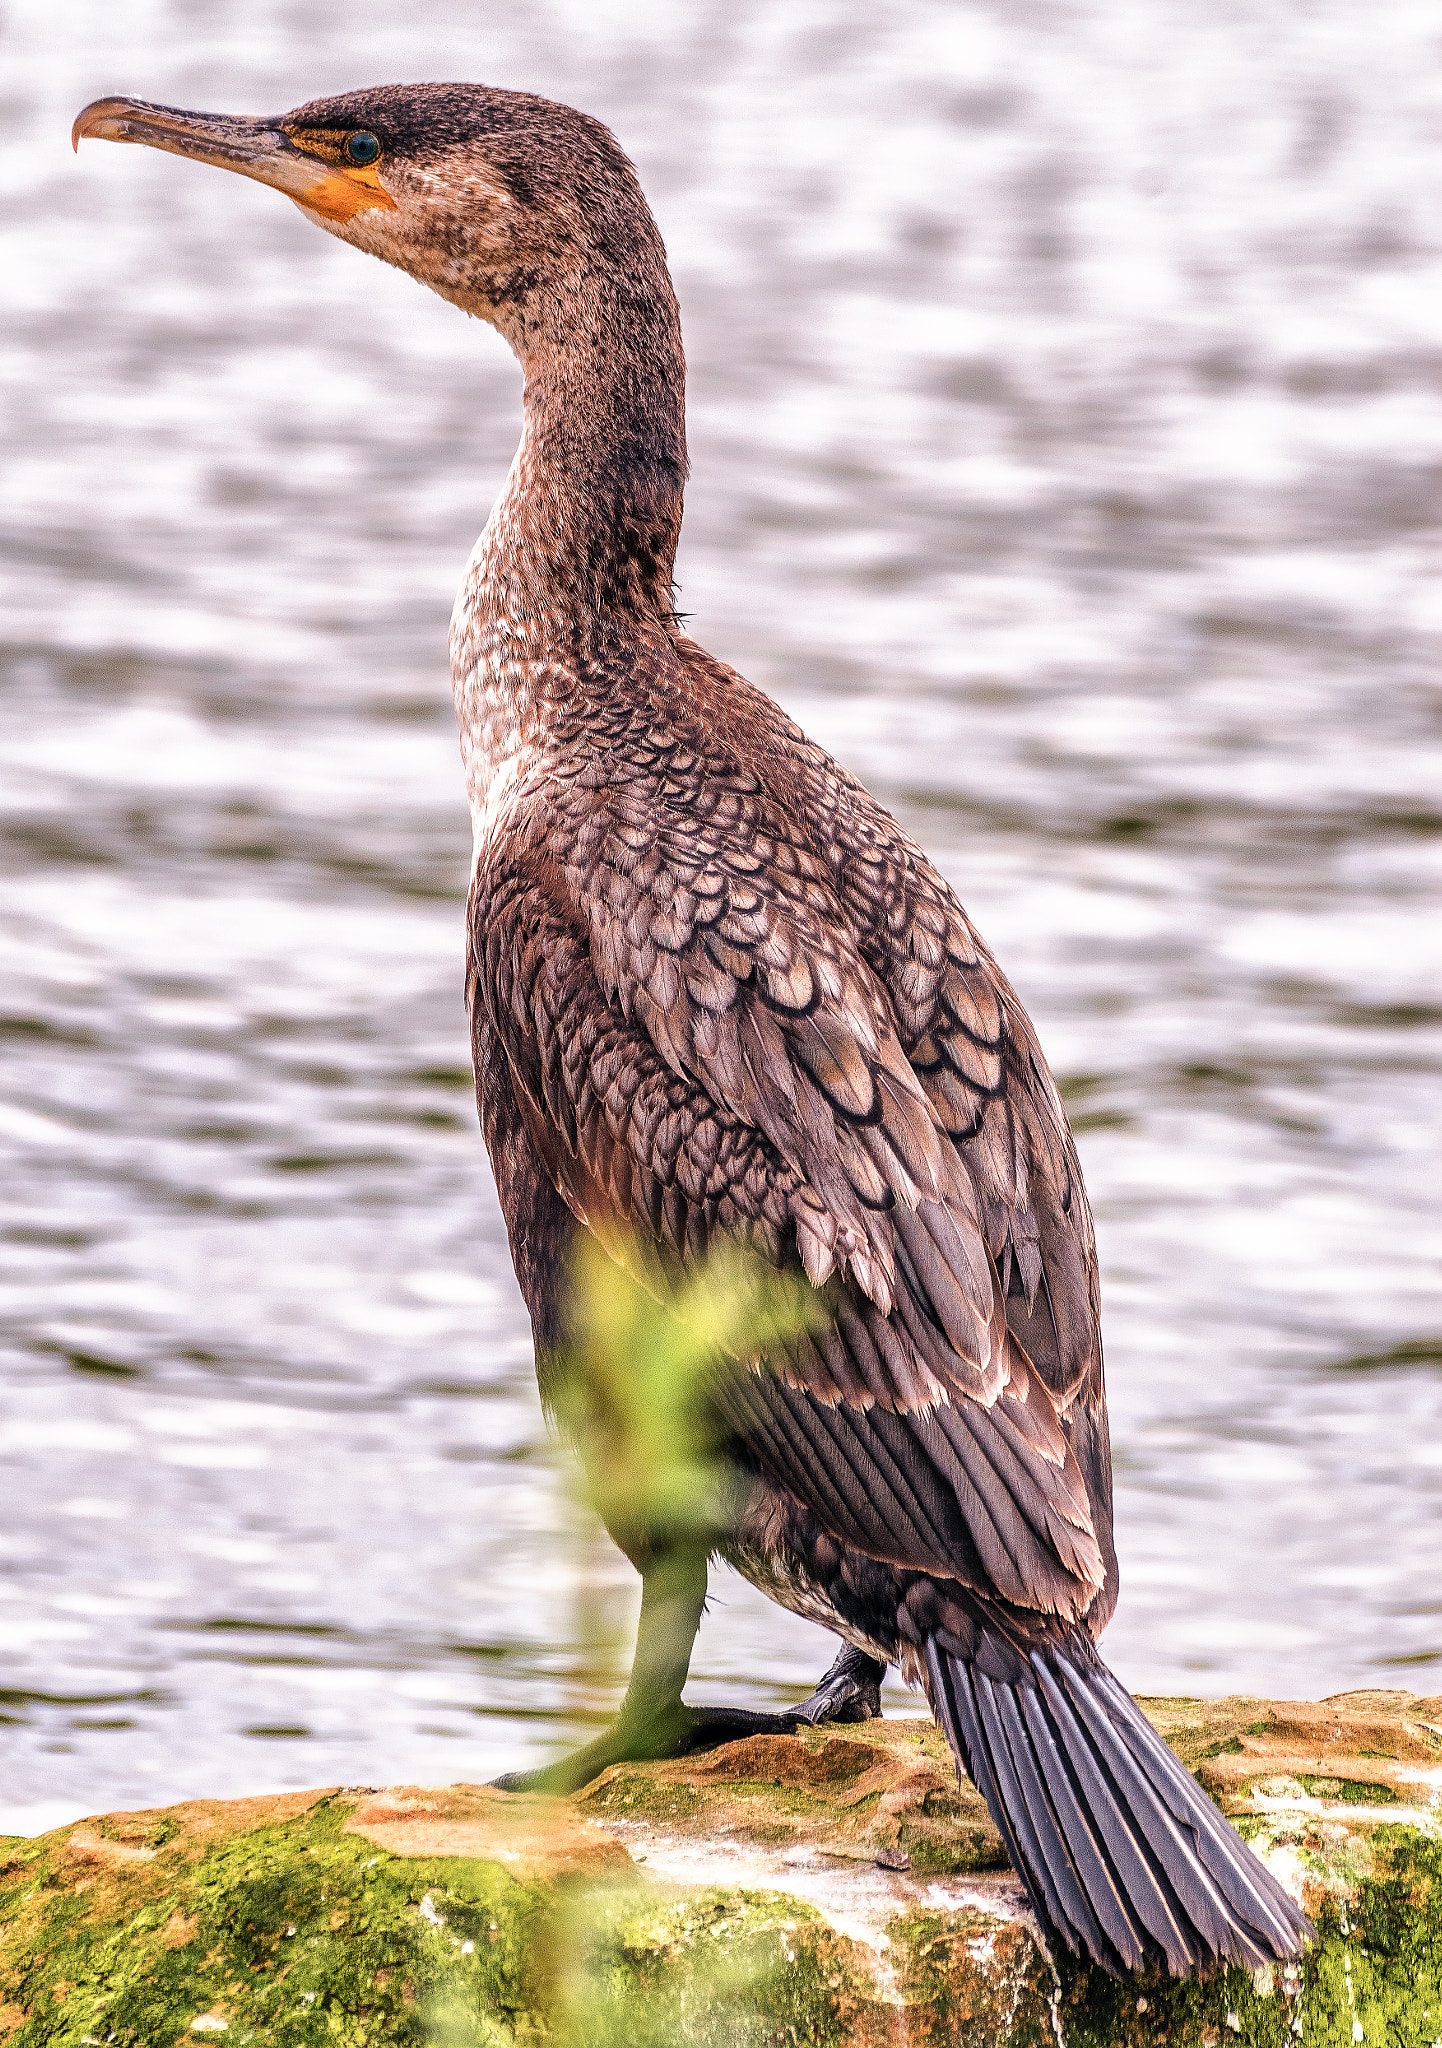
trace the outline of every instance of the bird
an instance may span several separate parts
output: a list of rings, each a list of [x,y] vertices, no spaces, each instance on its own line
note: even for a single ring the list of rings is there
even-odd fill
[[[877,1713],[887,1666],[922,1688],[958,1762],[986,1801],[1046,1943],[1114,1973],[1258,1967],[1298,1956],[1312,1930],[1283,1886],[1231,1828],[1098,1654],[1118,1590],[1094,1226],[1066,1113],[1026,1010],[947,881],[885,808],[768,696],[698,644],[677,612],[673,572],[688,470],[681,323],[664,247],[632,162],[599,119],[528,93],[465,82],[350,91],[269,119],[205,114],[119,96],[87,105],[72,136],[147,145],[274,186],[331,235],[398,268],[501,333],[523,370],[523,431],[512,467],[464,574],[450,630],[452,680],[474,836],[466,976],[479,1110],[548,1409],[562,1410],[587,1466],[628,1455],[577,1308],[576,1259],[585,1245],[665,1299],[722,1251],[743,1255],[804,1291],[807,1316],[719,1354],[703,1388],[721,1486],[713,1523],[617,1509],[609,1525],[643,1587],[633,1672],[615,1724],[568,1759],[495,1781],[505,1789],[573,1792],[611,1764]],[[810,1699],[784,1715],[687,1705],[682,1693],[715,1556],[842,1642]]]

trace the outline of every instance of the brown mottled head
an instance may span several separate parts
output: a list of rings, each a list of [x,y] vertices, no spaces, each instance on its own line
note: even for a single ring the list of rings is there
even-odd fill
[[[311,102],[279,117],[258,119],[191,112],[118,97],[94,102],[77,117],[72,136],[140,143],[233,170],[282,190],[327,230],[411,274],[464,309],[511,330],[514,310],[539,293],[552,297],[582,279],[613,283],[627,296],[639,285],[667,290],[664,251],[632,166],[604,124],[582,113],[536,96],[466,83],[382,86]]]
[[[330,233],[386,261],[502,331],[525,369],[531,556],[576,564],[595,590],[630,592],[650,607],[667,606],[685,474],[684,367],[679,320],[662,244],[632,166],[604,124],[582,113],[535,96],[472,84],[388,85],[309,103],[281,116],[262,119],[190,112],[126,98],[96,100],[74,122],[73,136],[139,143],[228,169],[279,189]],[[546,490],[556,504],[555,516],[540,509]]]

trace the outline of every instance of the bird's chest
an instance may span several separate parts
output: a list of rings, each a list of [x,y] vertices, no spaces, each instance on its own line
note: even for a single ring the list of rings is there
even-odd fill
[[[543,791],[555,768],[556,740],[551,712],[561,679],[552,673],[553,664],[527,655],[510,640],[490,637],[453,668],[453,690],[473,833],[473,876],[478,876],[517,835],[530,836],[544,807]]]
[[[524,767],[532,746],[524,700],[519,697],[525,682],[523,664],[494,653],[469,662],[452,676],[460,746],[473,827],[474,859],[479,862],[506,811],[508,797]]]

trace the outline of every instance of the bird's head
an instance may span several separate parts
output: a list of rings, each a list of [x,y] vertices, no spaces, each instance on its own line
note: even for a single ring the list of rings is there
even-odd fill
[[[389,85],[316,101],[270,119],[196,113],[121,97],[95,101],[77,117],[72,136],[138,143],[230,170],[279,189],[328,232],[404,271],[504,334],[525,370],[526,439],[527,560],[582,582],[598,604],[631,604],[667,615],[685,475],[684,364],[679,317],[659,235],[629,160],[599,120],[535,96],[470,84]]]
[[[563,302],[575,291],[618,290],[624,298],[666,282],[664,252],[631,164],[602,123],[570,108],[533,96],[469,83],[383,86],[312,102],[276,118],[251,118],[186,111],[127,98],[98,99],[74,123],[73,142],[87,137],[142,144],[230,170],[281,190],[328,232],[406,271],[454,303],[498,326],[519,350],[537,305]]]

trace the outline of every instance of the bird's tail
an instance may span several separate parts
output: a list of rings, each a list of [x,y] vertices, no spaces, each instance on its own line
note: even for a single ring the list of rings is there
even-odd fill
[[[932,1638],[926,1652],[931,1703],[960,1761],[984,1798],[1047,1937],[1089,1955],[1109,1973],[1162,1965],[1176,1975],[1233,1961],[1250,1967],[1295,1957],[1313,1931],[1293,1900],[1225,1820],[1083,1638],[1033,1651],[1012,1683],[988,1677],[976,1662],[951,1654]]]

